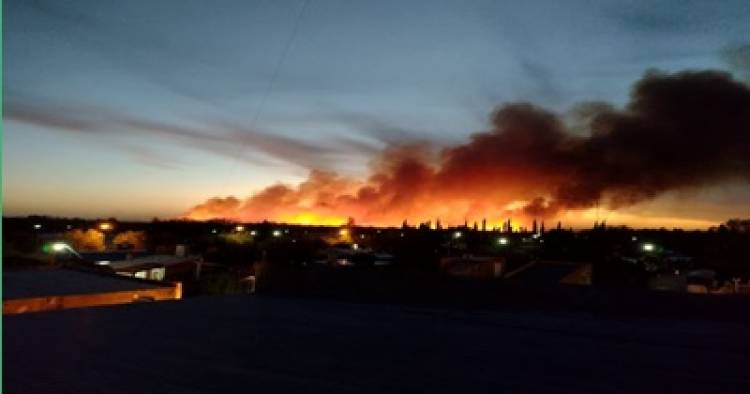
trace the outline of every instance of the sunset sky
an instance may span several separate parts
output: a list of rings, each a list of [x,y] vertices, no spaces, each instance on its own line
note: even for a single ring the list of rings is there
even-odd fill
[[[618,108],[627,104],[632,85],[651,69],[672,72],[709,69],[729,72],[738,81],[750,82],[750,1],[732,1],[470,1],[354,1],[336,0],[230,1],[33,1],[5,0],[3,6],[4,114],[3,175],[4,215],[40,214],[131,219],[174,218],[212,197],[235,196],[241,200],[278,182],[294,185],[306,180],[311,170],[333,171],[348,179],[367,179],[371,164],[387,146],[416,142],[435,151],[468,141],[470,135],[488,129],[493,108],[517,101],[531,102],[565,118],[579,102],[606,101]],[[750,186],[743,179],[702,187],[679,188],[613,212],[588,210],[560,213],[559,217],[578,226],[606,217],[609,223],[656,227],[706,227],[733,217],[750,217]]]

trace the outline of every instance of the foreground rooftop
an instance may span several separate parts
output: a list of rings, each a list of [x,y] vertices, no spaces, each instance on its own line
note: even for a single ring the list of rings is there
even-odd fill
[[[119,276],[65,269],[44,269],[40,270],[33,270],[10,272],[3,272],[3,299],[14,299],[49,296],[61,296],[79,294],[86,294],[121,291],[130,291],[144,289],[154,289],[164,287],[157,283],[130,279]]]
[[[50,268],[3,273],[3,314],[13,314],[117,304],[144,301],[171,300],[181,298],[181,284],[160,282],[128,278],[110,273],[104,273],[87,270]]]
[[[415,392],[483,392],[610,393],[633,392],[747,392],[749,385],[750,346],[747,323],[679,319],[597,318],[581,313],[504,312],[497,310],[342,303],[334,301],[252,296],[198,297],[179,301],[81,309],[4,317],[4,376],[7,393],[138,393],[293,392],[320,393]]]

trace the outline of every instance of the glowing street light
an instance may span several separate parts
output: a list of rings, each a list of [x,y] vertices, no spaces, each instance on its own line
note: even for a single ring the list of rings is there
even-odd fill
[[[35,230],[38,230],[42,228],[42,225],[40,224],[34,224],[33,227]]]
[[[354,250],[358,250],[359,249],[359,245],[356,243],[355,242],[352,246],[353,251]]]
[[[655,250],[655,245],[651,243],[644,243],[642,246],[643,251],[647,252],[651,252]]]
[[[453,238],[456,239],[460,238],[462,237],[462,233],[459,231],[455,231],[453,234]]]
[[[253,236],[257,235],[257,231],[255,230],[251,230],[250,233],[251,236]]]
[[[235,226],[235,231],[237,232],[241,232],[245,230],[245,227],[242,225],[239,225]]]
[[[273,230],[272,234],[274,238],[275,237],[280,237],[282,234],[283,233],[279,230]]]
[[[66,243],[64,242],[55,242],[50,245],[50,247],[54,254],[59,253],[66,251],[68,251],[72,253],[78,257],[79,258],[83,258],[75,250]]]
[[[509,243],[509,239],[505,237],[500,237],[498,240],[498,244],[503,245],[507,245]]]
[[[112,225],[111,223],[103,222],[105,223],[100,223],[98,227],[99,227],[100,230],[105,231],[111,230],[113,226]]]
[[[343,228],[341,230],[340,228],[339,235],[343,237],[344,237],[348,235],[349,231],[347,229]]]

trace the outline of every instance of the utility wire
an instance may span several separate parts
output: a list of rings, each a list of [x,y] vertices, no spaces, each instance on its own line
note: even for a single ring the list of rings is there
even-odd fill
[[[291,32],[284,46],[281,54],[274,68],[270,79],[263,93],[249,124],[251,130],[255,128],[265,107],[269,97],[273,91],[281,69],[288,55],[299,30],[300,23],[311,0],[303,0],[294,21]],[[221,195],[223,195],[231,179],[236,173],[239,163],[235,163],[227,177],[221,189]],[[238,154],[247,147],[245,142],[241,139],[238,150]]]

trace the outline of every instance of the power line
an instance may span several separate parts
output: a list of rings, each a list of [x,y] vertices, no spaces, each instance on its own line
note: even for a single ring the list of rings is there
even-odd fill
[[[264,109],[269,97],[273,91],[281,69],[289,53],[293,43],[298,33],[302,18],[311,0],[303,0],[294,21],[291,32],[284,46],[281,54],[274,68],[270,79],[263,93],[253,116],[251,119],[249,126],[251,130],[255,128],[262,112]],[[236,163],[228,175],[222,187],[221,195],[223,195],[230,180],[237,171],[238,163]],[[246,144],[241,140],[238,153],[244,150]]]
[[[257,108],[254,116],[251,121],[251,127],[255,125],[260,116],[261,113],[265,106],[267,100],[273,90],[274,87],[279,74],[298,32],[301,19],[307,7],[311,0],[303,0],[303,4],[300,8],[293,25],[292,31],[285,45],[277,63],[274,69],[270,80]]]

